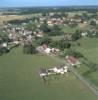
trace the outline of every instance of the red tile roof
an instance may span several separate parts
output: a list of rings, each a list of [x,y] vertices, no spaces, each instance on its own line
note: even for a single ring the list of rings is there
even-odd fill
[[[67,60],[71,62],[73,64],[77,63],[78,59],[76,59],[76,58],[72,56],[68,56]]]

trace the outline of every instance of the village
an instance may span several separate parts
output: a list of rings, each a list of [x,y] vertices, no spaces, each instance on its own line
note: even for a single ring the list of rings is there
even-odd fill
[[[92,29],[91,30],[87,30],[79,31],[76,35],[77,35],[75,38],[75,35],[76,31],[74,34],[69,32],[68,33],[66,32],[60,31],[62,30],[61,28],[59,29],[60,26],[64,26],[63,27],[67,25],[67,23],[70,27],[74,27],[81,24],[83,26],[84,24],[84,26],[88,24],[88,23],[93,24],[96,25],[98,21],[94,18],[91,22],[91,23],[85,18],[86,19],[84,19],[80,17],[82,16],[77,14],[70,18],[69,16],[68,18],[68,14],[63,14],[63,15],[59,13],[55,14],[56,13],[51,13],[47,14],[46,12],[46,15],[41,14],[43,15],[40,17],[34,17],[34,21],[33,23],[30,17],[30,20],[28,19],[27,23],[24,23],[24,19],[23,21],[19,21],[15,20],[17,21],[11,20],[13,21],[8,21],[8,24],[3,25],[0,30],[1,30],[1,33],[5,34],[3,33],[8,33],[5,37],[7,38],[4,43],[4,40],[2,44],[2,34],[1,34],[0,41],[1,41],[0,45],[1,45],[0,47],[7,47],[7,45],[13,46],[17,45],[16,46],[20,44],[23,45],[25,41],[31,42],[35,40],[37,39],[35,38],[42,38],[46,36],[47,36],[47,34],[51,36],[58,36],[63,35],[63,38],[66,40],[70,40],[68,41],[75,39],[73,38],[77,39],[81,37],[97,37],[98,30],[97,29],[92,27]],[[53,48],[52,51],[56,51],[58,52],[60,51],[59,48]],[[49,47],[46,51],[48,54],[50,51]],[[16,25],[19,23],[21,25]],[[6,43],[6,40],[10,40],[8,41]],[[11,48],[7,48],[9,49]],[[47,43],[46,44],[47,46]]]
[[[44,38],[46,36],[45,32],[43,31],[45,31],[43,24],[44,26],[45,21],[47,23],[46,25],[48,25],[50,27],[63,25],[65,21],[67,21],[71,23],[75,22],[76,24],[76,22],[79,23],[84,23],[84,24],[88,22],[86,22],[81,19],[79,19],[79,21],[75,19],[70,18],[72,19],[70,19],[66,17],[63,17],[63,19],[59,18],[56,18],[56,15],[53,13],[49,13],[48,19],[46,21],[47,16],[46,14],[46,17],[43,17],[39,18],[39,23],[36,27],[36,29],[33,29],[36,31],[31,30],[30,28],[34,27],[32,25],[32,24],[30,25],[32,26],[28,27],[28,23],[31,23],[33,22],[31,20],[27,23],[24,23],[24,21],[21,21],[17,22],[12,20],[11,24],[9,21],[8,24],[3,26],[1,29],[2,33],[9,33],[5,35],[5,39],[1,34],[0,42],[1,40],[0,45],[0,49],[2,52],[3,48],[5,52],[7,52],[11,50],[12,48],[20,46],[24,46],[26,44],[31,44],[36,41],[37,41],[36,38],[40,39],[40,38]],[[51,53],[54,54],[58,54],[62,51],[59,48],[53,47],[48,46],[48,45],[47,41],[44,41],[44,39],[43,40],[44,42],[40,45],[36,47],[36,50],[42,53],[51,54]],[[64,39],[68,39],[70,40],[72,36],[71,34],[66,34],[65,32],[64,37]],[[88,33],[86,32],[82,32],[79,34],[84,37],[88,35]],[[34,22],[35,24],[38,23],[35,17],[35,22]],[[58,30],[54,33],[58,32],[56,33],[59,34],[59,30],[57,29]],[[43,27],[42,29],[40,28],[42,24]],[[17,25],[17,23],[19,23],[22,25]],[[59,16],[58,17],[61,15],[58,13]],[[45,26],[45,27],[46,28],[48,27]],[[63,33],[62,31],[61,35]],[[72,57],[72,58],[76,59],[73,57]],[[49,29],[47,29],[45,29],[47,30]],[[23,23],[20,23],[21,22]]]
[[[56,95],[60,93],[61,92],[60,96],[64,95],[65,96],[68,92],[68,99],[70,95],[70,92],[68,91],[72,91],[71,95],[81,95],[82,93],[85,95],[92,95],[92,92],[97,95],[98,89],[98,84],[97,80],[98,70],[98,55],[97,57],[98,46],[97,41],[98,43],[98,13],[96,9],[96,13],[92,12],[93,11],[88,9],[84,10],[78,10],[74,8],[73,10],[69,9],[65,10],[65,8],[61,9],[60,8],[56,9],[38,9],[34,11],[30,8],[26,9],[23,10],[19,9],[15,9],[16,12],[13,11],[12,13],[16,13],[16,15],[10,15],[10,13],[12,12],[7,11],[0,13],[1,18],[6,18],[2,20],[2,23],[0,23],[0,60],[1,66],[0,64],[1,72],[3,69],[5,75],[6,81],[10,83],[14,83],[13,88],[17,87],[18,91],[16,94],[20,92],[19,88],[23,91],[21,92],[24,93],[23,90],[25,86],[25,94],[30,94],[35,93],[35,91],[40,94],[40,93],[44,93],[42,95],[46,93],[48,94],[49,91],[55,91]],[[14,16],[13,20],[9,18],[7,19],[6,17],[11,17]],[[88,96],[89,99],[83,99],[86,100],[91,100]],[[33,90],[29,91],[30,87]],[[87,94],[84,94],[86,90]],[[50,93],[52,98],[53,95]],[[6,15],[6,13],[9,14],[9,15]],[[6,87],[8,88],[6,84],[5,82]],[[73,97],[72,99],[69,100],[73,100]],[[14,17],[17,16],[17,18]],[[77,100],[76,97],[75,100]],[[28,90],[26,89],[29,88]]]
[[[44,37],[44,36],[43,34],[39,32],[40,33],[35,32],[33,33],[32,31],[26,30],[23,28],[18,28],[20,27],[14,28],[10,28],[12,27],[6,29],[8,30],[5,30],[11,34],[8,34],[8,36],[9,42],[3,42],[3,44],[1,39],[1,43],[0,47],[6,51],[4,52],[7,52],[11,50],[11,49],[16,47],[23,46],[28,43],[29,44],[33,43],[32,42],[32,39],[35,39],[35,35],[36,36],[40,38]],[[56,67],[48,69],[45,69],[41,68],[39,72],[40,77],[43,78],[44,78],[49,75],[54,74],[62,74],[70,72],[70,65],[73,66],[79,65],[80,64],[79,60],[75,58],[72,56],[66,56],[66,60],[68,64],[61,66]],[[52,48],[48,47],[48,45],[46,44],[41,45],[43,46],[38,46],[36,49],[38,52],[50,55],[50,54],[54,55],[52,54],[56,54],[60,52],[60,49],[56,48]]]
[[[0,54],[2,55],[3,51],[5,53],[7,53],[12,49],[16,47],[18,47],[22,46],[24,49],[23,53],[28,53],[34,51],[34,52],[37,51],[41,53],[42,53],[55,56],[61,54],[62,52],[62,50],[67,49],[65,48],[69,49],[71,44],[70,41],[81,38],[90,37],[97,37],[97,29],[92,28],[94,29],[88,31],[88,30],[79,31],[74,33],[67,33],[60,31],[62,30],[61,28],[59,29],[60,26],[66,26],[67,24],[71,27],[75,27],[75,26],[83,24],[84,26],[88,24],[89,23],[94,25],[98,23],[97,18],[95,18],[90,22],[85,17],[84,20],[81,16],[81,15],[76,14],[71,17],[68,17],[69,15],[65,13],[66,14],[58,13],[43,13],[42,16],[32,18],[34,19],[32,20],[28,18],[27,21],[24,19],[19,21],[17,20],[8,21],[8,24],[4,24],[6,25],[2,26],[1,31],[4,35],[4,33],[9,33],[4,36],[1,35],[0,40]],[[66,54],[65,58],[68,63],[65,67],[56,67],[49,69],[44,69],[44,72],[42,67],[42,69],[40,72],[40,76],[42,77],[52,74],[63,74],[69,71],[69,67],[68,64],[70,64],[72,66],[76,66],[81,64],[78,57],[75,56],[80,54],[74,52],[74,54],[70,55],[71,54]],[[47,37],[47,34],[51,36],[60,36],[62,35],[61,41],[57,41],[53,43],[49,41],[50,37],[45,39],[44,37]],[[35,48],[29,46],[33,45],[32,44],[38,45],[34,47]],[[54,45],[54,47],[50,45],[49,44],[49,43],[53,45]],[[36,41],[40,42],[37,44]],[[65,42],[63,45],[62,43],[65,41]],[[61,44],[59,44],[58,42],[61,42]],[[87,16],[86,14],[83,15]],[[58,45],[60,45],[60,46],[56,46]],[[61,47],[62,44],[63,47]],[[64,38],[64,41],[62,41],[63,40]],[[58,43],[56,44],[56,42]],[[25,22],[27,23],[24,23]],[[25,49],[26,48],[28,49]],[[32,50],[33,49],[35,50]],[[50,73],[51,72],[53,73]]]

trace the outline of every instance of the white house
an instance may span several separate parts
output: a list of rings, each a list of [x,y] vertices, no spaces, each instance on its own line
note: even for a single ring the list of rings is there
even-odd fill
[[[7,43],[3,43],[2,46],[3,47],[7,48],[6,47],[8,46]]]
[[[51,49],[49,48],[47,48],[43,51],[46,51],[44,52],[48,54],[51,53]]]
[[[13,41],[13,44],[19,45],[19,41]]]
[[[49,69],[49,71],[53,71],[55,75],[56,74],[63,74],[68,72],[68,67],[66,66],[59,66],[61,67],[56,67]]]
[[[83,32],[80,34],[84,37],[85,37],[89,34],[87,32]]]

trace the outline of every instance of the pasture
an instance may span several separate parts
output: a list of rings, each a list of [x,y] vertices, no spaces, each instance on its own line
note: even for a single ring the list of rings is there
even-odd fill
[[[48,68],[54,66],[61,65],[60,63],[55,61],[49,57],[40,54],[34,55],[23,55],[22,50],[21,48],[18,48],[14,49],[9,53],[2,56],[0,56],[0,100],[98,100],[98,97],[97,97],[82,83],[71,73],[68,74],[68,78],[66,75],[62,76],[48,78],[50,79],[45,83],[43,81],[39,76],[38,73],[39,68],[42,67],[46,67]]]
[[[95,63],[93,64],[97,64],[97,70],[98,68],[98,38],[85,38],[87,37],[81,39],[77,42],[79,42],[81,46],[77,47],[76,45],[75,49],[76,49],[82,53],[89,61],[90,62]],[[83,75],[98,87],[98,70],[94,71],[93,72],[93,68],[91,69],[90,70],[89,66],[82,65],[79,69],[80,73]],[[90,73],[87,73],[88,72]]]

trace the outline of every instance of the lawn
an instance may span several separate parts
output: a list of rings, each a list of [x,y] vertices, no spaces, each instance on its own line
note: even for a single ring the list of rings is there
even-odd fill
[[[22,49],[20,48],[18,48],[13,50],[8,54],[4,55],[0,57],[0,100],[98,100],[98,97],[97,97],[83,84],[71,73],[68,74],[68,77],[64,76],[53,77],[49,78],[49,79],[47,83],[42,82],[44,81],[39,77],[38,72],[38,71],[40,67],[50,67],[56,65],[61,65],[61,64],[55,61],[54,61],[48,57],[43,55],[23,55],[22,53]]]

